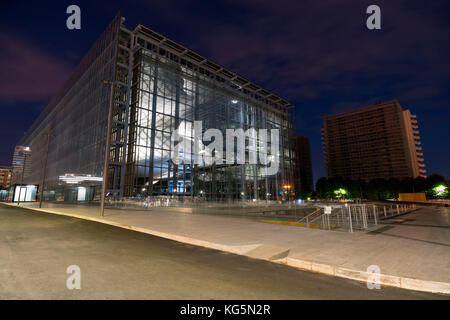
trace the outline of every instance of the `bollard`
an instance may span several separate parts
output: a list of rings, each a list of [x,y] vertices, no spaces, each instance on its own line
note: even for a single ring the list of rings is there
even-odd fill
[[[360,210],[360,219],[363,224],[364,224],[363,212],[364,212],[365,207],[361,207]]]
[[[349,232],[353,233],[351,232],[353,232],[352,223],[351,210],[350,207],[348,211],[349,217]]]
[[[366,207],[363,207],[361,211],[362,215],[363,226],[366,230],[367,226],[367,211]]]

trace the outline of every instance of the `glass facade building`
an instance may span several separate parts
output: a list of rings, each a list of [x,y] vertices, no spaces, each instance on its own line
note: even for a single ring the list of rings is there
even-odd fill
[[[289,112],[291,106],[289,102],[154,31],[140,24],[132,31],[125,27],[123,18],[118,14],[79,65],[59,95],[53,99],[19,143],[31,149],[24,183],[39,185],[45,200],[84,201],[100,199],[106,139],[110,135],[108,150],[107,192],[116,197],[146,197],[169,196],[179,199],[198,199],[220,201],[251,199],[286,199],[293,184],[290,141],[291,127]],[[203,156],[204,162],[195,162],[198,141],[194,127],[201,120],[201,134],[210,129],[217,129],[223,132],[223,157],[225,161],[226,129],[267,129],[269,133],[267,148],[272,160],[280,163],[275,174],[264,174],[265,165],[248,161],[251,146],[259,145],[260,136],[251,136],[245,140],[246,163],[213,162]],[[188,148],[181,153],[181,161],[174,161],[174,131]],[[277,129],[279,143],[275,146],[270,135],[270,129]],[[110,107],[112,120],[109,133],[107,124]],[[112,81],[112,85],[105,84],[103,80]],[[217,149],[212,156],[217,157]]]

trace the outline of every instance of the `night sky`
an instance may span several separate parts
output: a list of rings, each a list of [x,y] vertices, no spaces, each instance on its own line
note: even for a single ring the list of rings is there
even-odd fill
[[[325,174],[320,132],[324,115],[352,109],[380,101],[398,99],[401,105],[417,114],[428,174],[438,173],[450,178],[449,158],[450,116],[450,1],[377,1],[348,1],[326,0],[304,1],[265,0],[193,1],[129,1],[90,2],[85,1],[22,1],[2,1],[0,8],[2,15],[0,26],[0,107],[1,114],[0,165],[10,165],[15,145],[118,11],[126,18],[126,26],[131,30],[140,22],[287,99],[296,106],[297,130],[311,139],[312,157],[315,181]],[[81,30],[67,30],[66,25],[66,9],[71,3],[81,7]],[[381,30],[367,30],[366,25],[366,7],[376,3],[381,9]]]

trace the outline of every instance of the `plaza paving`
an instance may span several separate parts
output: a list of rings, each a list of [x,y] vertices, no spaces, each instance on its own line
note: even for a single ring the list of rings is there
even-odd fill
[[[362,281],[371,275],[367,271],[368,267],[374,265],[379,267],[382,275],[381,280],[382,284],[416,290],[446,293],[450,293],[450,209],[443,207],[437,208],[431,207],[423,208],[397,218],[385,220],[382,224],[368,231],[352,233],[312,229],[258,222],[243,218],[202,214],[192,214],[187,210],[171,208],[154,208],[146,210],[106,209],[104,217],[100,217],[99,207],[71,206],[43,204],[47,207],[38,210],[96,221],[146,233],[181,242],[286,264],[303,269]],[[37,203],[24,205],[31,207],[37,207]]]

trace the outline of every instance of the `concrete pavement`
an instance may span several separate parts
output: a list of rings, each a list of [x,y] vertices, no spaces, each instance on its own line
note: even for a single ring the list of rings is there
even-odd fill
[[[146,211],[106,209],[106,217],[100,217],[98,207],[65,207],[42,209],[42,211],[71,216],[109,224],[162,237],[181,242],[234,253],[285,264],[306,270],[363,281],[367,280],[370,275],[367,271],[368,267],[374,265],[379,267],[381,271],[380,284],[421,291],[438,292],[450,294],[450,237],[449,208],[424,208],[403,216],[395,221],[390,221],[369,232],[348,233],[295,227],[257,222],[239,218],[191,214],[153,208]]]
[[[0,299],[449,299],[446,296],[387,287],[379,290],[368,290],[364,283],[304,271],[278,264],[180,243],[145,234],[90,221],[26,210],[19,208],[0,206]],[[68,290],[66,286],[67,275],[66,268],[70,265],[79,265],[81,272],[81,290]]]

